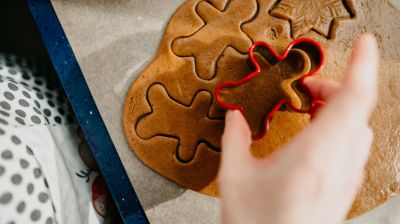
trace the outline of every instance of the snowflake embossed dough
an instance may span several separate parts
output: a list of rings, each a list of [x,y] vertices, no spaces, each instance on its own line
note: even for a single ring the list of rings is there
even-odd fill
[[[350,19],[355,16],[354,8],[350,0],[330,0],[326,1],[316,0],[283,0],[277,4],[276,8],[272,10],[271,15],[291,21],[292,37],[296,38],[312,30],[313,30],[328,39],[334,38],[336,35],[336,30],[338,26],[338,21]]]

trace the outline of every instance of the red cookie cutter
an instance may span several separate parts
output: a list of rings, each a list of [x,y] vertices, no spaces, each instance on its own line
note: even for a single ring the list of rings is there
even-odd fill
[[[244,115],[245,113],[244,108],[239,105],[233,105],[226,103],[221,99],[220,92],[223,88],[235,87],[244,84],[258,75],[261,71],[260,66],[254,56],[254,51],[260,47],[265,47],[278,62],[284,60],[288,55],[291,49],[300,49],[307,53],[310,57],[312,63],[311,72],[303,75],[299,80],[304,92],[310,96],[311,100],[308,109],[297,108],[289,99],[283,99],[273,107],[273,109],[268,113],[263,122],[263,127],[262,132],[252,136],[253,140],[258,140],[262,138],[266,135],[269,128],[269,124],[274,115],[285,105],[289,106],[293,111],[300,113],[307,113],[313,116],[318,107],[322,106],[324,102],[319,99],[313,97],[309,89],[304,82],[306,78],[316,75],[323,67],[325,60],[325,56],[321,45],[317,42],[308,38],[299,38],[290,43],[282,55],[278,54],[267,42],[255,42],[250,48],[248,54],[251,62],[255,67],[255,71],[238,81],[231,81],[223,82],[217,86],[214,92],[215,99],[220,106],[228,110],[239,110]]]

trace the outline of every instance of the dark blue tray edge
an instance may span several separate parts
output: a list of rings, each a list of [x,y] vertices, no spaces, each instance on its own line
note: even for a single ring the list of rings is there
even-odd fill
[[[136,194],[129,180],[115,148],[84,78],[83,74],[63,29],[54,10],[50,0],[27,0],[28,5],[49,55],[56,72],[63,87],[78,121],[86,138],[102,174],[121,215],[124,223],[149,223],[147,218]]]

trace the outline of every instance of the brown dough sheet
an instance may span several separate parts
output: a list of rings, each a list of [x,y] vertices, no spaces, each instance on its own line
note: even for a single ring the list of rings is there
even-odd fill
[[[377,36],[381,52],[381,65],[379,77],[379,102],[371,120],[375,136],[372,152],[366,169],[364,182],[348,217],[353,217],[364,213],[378,206],[400,191],[399,175],[400,167],[400,134],[400,13],[386,0],[368,0],[364,1],[284,0],[278,2],[270,0],[212,0],[208,1],[188,0],[172,16],[153,62],[144,70],[133,84],[126,97],[123,118],[126,137],[130,146],[137,156],[148,166],[157,172],[184,187],[213,196],[218,195],[218,186],[216,180],[220,157],[220,136],[222,135],[224,111],[212,100],[212,93],[216,86],[223,81],[239,80],[251,72],[246,53],[251,44],[256,41],[267,41],[280,53],[296,37],[309,37],[321,43],[326,55],[326,64],[319,75],[320,79],[342,80],[353,43],[363,32],[371,32]],[[271,79],[258,82],[260,88],[246,88],[251,91],[239,91],[240,97],[233,99],[239,103],[245,103],[253,115],[246,118],[250,121],[252,131],[258,131],[258,122],[265,112],[265,108],[276,100],[276,95],[288,97],[299,106],[302,102],[302,97],[283,82],[275,82]],[[272,120],[267,137],[253,143],[251,150],[256,157],[265,158],[299,132],[308,122],[308,116],[282,110]],[[277,86],[285,91],[278,93],[267,90],[263,92],[267,97],[249,97],[258,95],[265,85]],[[265,62],[265,67],[273,72],[277,65],[272,66]],[[294,68],[283,70],[295,74]]]

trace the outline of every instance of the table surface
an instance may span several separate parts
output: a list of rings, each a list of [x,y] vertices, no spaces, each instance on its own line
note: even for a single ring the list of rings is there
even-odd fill
[[[99,1],[83,0],[50,0],[61,23],[62,28],[50,24],[55,21],[39,18],[44,12],[35,7],[31,7],[41,30],[54,63],[61,78],[67,80],[65,85],[72,104],[78,114],[78,118],[86,131],[87,136],[100,164],[103,168],[108,183],[115,199],[127,223],[140,216],[142,221],[147,222],[143,217],[144,210],[152,223],[190,223],[197,219],[201,223],[214,223],[219,221],[219,201],[181,188],[145,167],[132,153],[127,144],[122,129],[121,113],[125,95],[131,84],[145,67],[153,58],[169,17],[184,0],[123,0],[111,1],[103,0]],[[400,223],[400,217],[393,217],[389,214],[400,213],[400,197],[397,197],[369,214],[348,222],[350,224],[384,222],[389,224]],[[64,59],[56,52],[63,52],[60,47],[53,45],[62,37],[68,37],[58,42],[67,45],[68,64],[64,64]],[[142,204],[143,210],[139,206],[135,192],[125,185],[132,186],[127,181],[125,173],[120,162],[116,162],[118,154]],[[48,0],[32,0],[28,2],[34,2],[46,5],[46,10],[53,10]],[[69,73],[79,73],[83,75],[77,79],[69,77]],[[392,0],[394,4],[400,7],[400,0]],[[70,70],[65,69],[70,63],[74,64]],[[91,130],[100,130],[101,134],[91,132]],[[112,153],[110,158],[105,159],[107,153]],[[83,104],[81,99],[84,95],[85,100]],[[116,145],[117,155],[112,142]],[[50,17],[56,17],[53,11]],[[71,42],[72,49],[68,46]],[[109,137],[105,126],[109,132]]]

